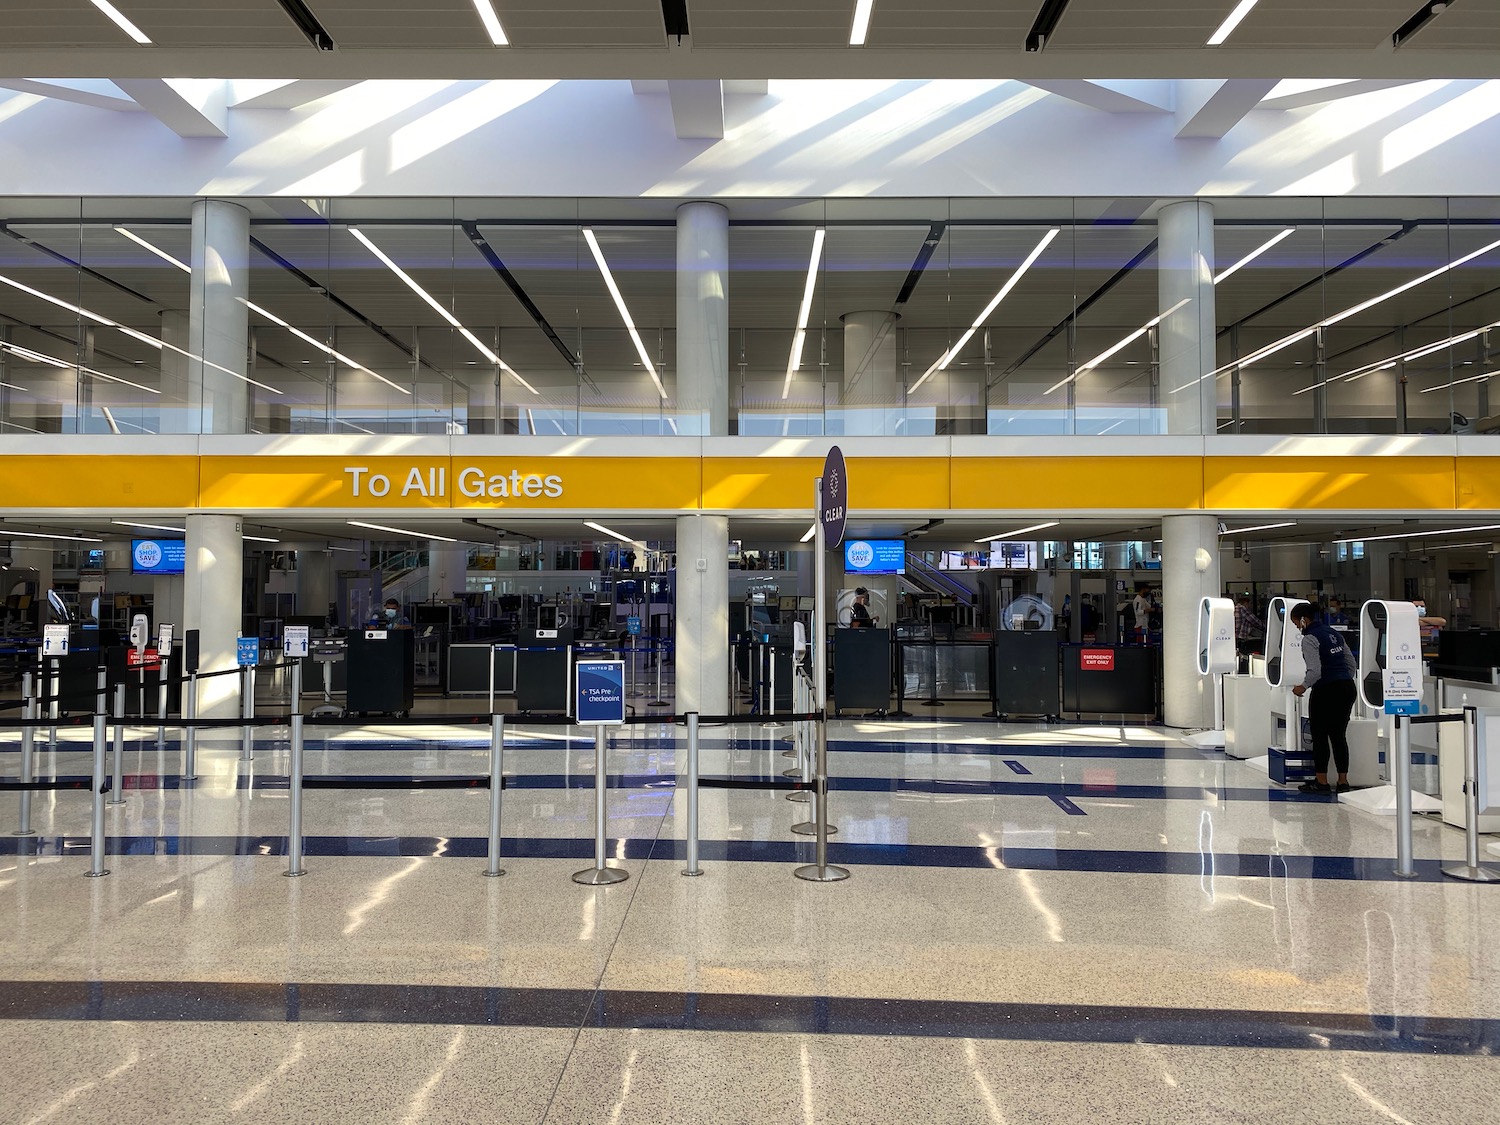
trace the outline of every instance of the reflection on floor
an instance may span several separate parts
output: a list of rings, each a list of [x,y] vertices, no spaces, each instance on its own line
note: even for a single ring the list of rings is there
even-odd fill
[[[183,782],[180,745],[134,730],[124,756],[125,804],[108,810],[111,875],[87,880],[88,794],[68,789],[35,796],[32,838],[15,837],[15,794],[0,803],[1,1018],[10,1021],[6,1122],[488,1122],[1225,1121],[1412,1122],[1497,1120],[1492,1058],[1500,1042],[1500,890],[1443,879],[1437,861],[1463,856],[1462,834],[1427,817],[1416,822],[1417,880],[1394,878],[1392,821],[1283,790],[1252,769],[1151,727],[999,725],[948,715],[830,724],[832,860],[853,870],[847,883],[809,884],[791,877],[813,845],[788,829],[808,813],[783,790],[704,789],[699,802],[704,876],[685,879],[684,732],[665,722],[616,730],[607,757],[607,855],[632,878],[597,890],[568,879],[593,856],[593,733],[510,721],[505,760],[503,878],[485,879],[486,791],[358,788],[391,775],[483,776],[489,748],[482,728],[380,726],[309,733],[305,770],[352,786],[305,792],[306,878],[286,879],[288,749],[283,726],[260,730],[253,762],[238,762],[238,741],[204,738],[197,782]],[[703,775],[774,779],[789,767],[787,725],[705,728]],[[42,777],[88,775],[88,730],[66,728],[37,754]],[[14,736],[0,739],[0,774],[18,773]]]

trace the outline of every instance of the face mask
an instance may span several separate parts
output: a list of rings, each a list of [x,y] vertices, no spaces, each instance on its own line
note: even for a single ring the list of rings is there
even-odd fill
[[[1421,604],[1415,604],[1414,607],[1419,616],[1424,615],[1426,611],[1425,605]]]
[[[397,610],[393,608],[387,608],[385,611],[385,615],[388,620],[394,621],[397,616]]]

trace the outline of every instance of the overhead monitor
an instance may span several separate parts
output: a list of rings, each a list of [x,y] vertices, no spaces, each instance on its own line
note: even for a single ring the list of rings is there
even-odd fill
[[[185,570],[185,544],[183,540],[140,539],[132,541],[131,568],[134,574],[183,574]]]
[[[844,542],[844,568],[846,574],[861,575],[905,575],[906,543],[902,540],[865,540],[855,539]]]

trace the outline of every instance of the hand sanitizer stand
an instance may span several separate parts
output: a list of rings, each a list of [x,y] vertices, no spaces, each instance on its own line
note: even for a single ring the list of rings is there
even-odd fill
[[[1234,604],[1228,598],[1202,597],[1199,605],[1197,644],[1197,666],[1200,676],[1210,676],[1214,707],[1214,725],[1212,729],[1184,736],[1183,741],[1201,749],[1221,749],[1225,747],[1224,675],[1237,667],[1234,628]]]

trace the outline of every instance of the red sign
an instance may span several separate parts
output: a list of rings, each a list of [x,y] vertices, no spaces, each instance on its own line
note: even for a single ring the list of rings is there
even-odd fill
[[[1082,670],[1105,671],[1115,671],[1115,653],[1113,649],[1098,649],[1082,648],[1080,652],[1080,666]]]
[[[157,651],[154,647],[148,646],[142,650],[138,650],[133,647],[126,648],[126,658],[127,666],[131,668],[142,668],[149,671],[158,671],[160,667]]]

